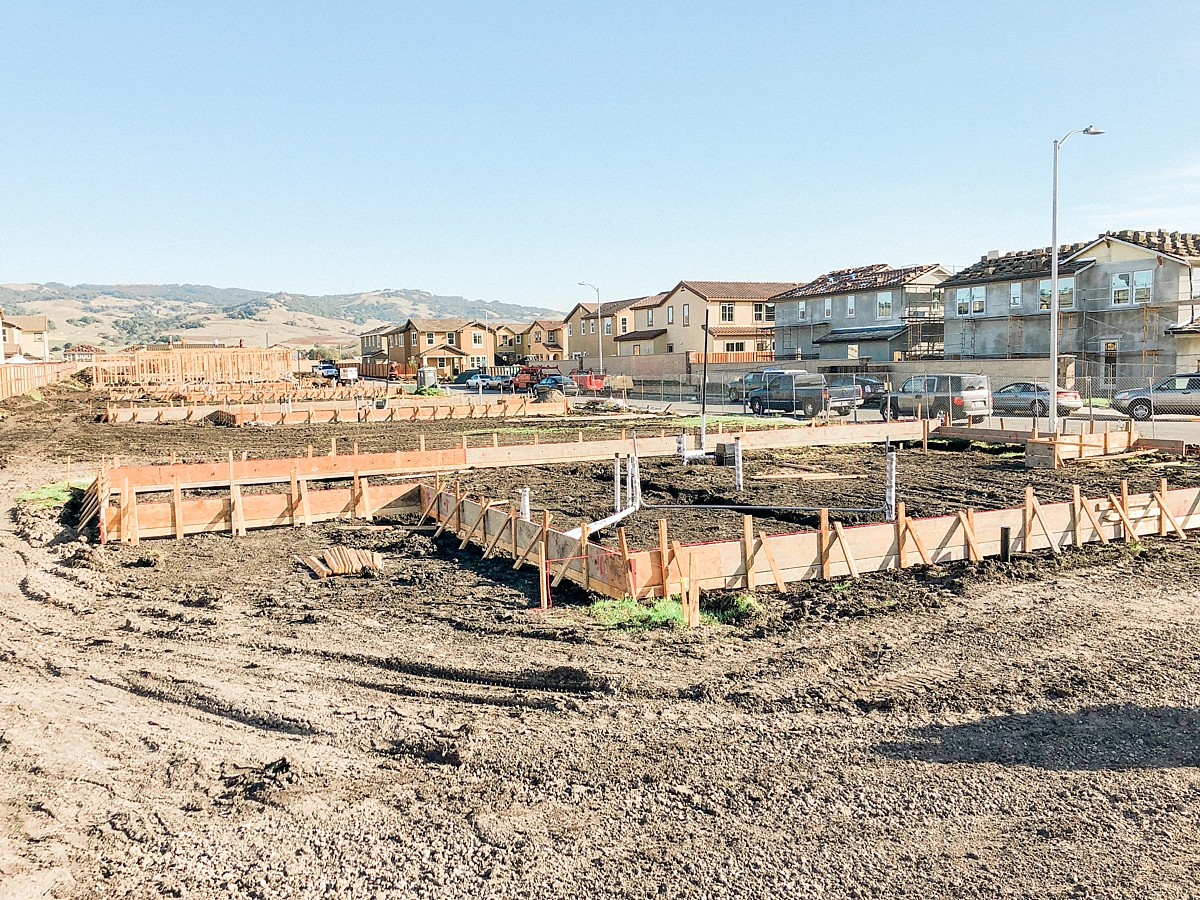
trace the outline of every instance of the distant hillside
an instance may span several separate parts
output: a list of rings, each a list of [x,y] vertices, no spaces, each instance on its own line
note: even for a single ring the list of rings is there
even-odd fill
[[[190,341],[243,341],[249,346],[285,343],[297,346],[319,345],[354,347],[358,333],[384,324],[400,322],[411,316],[479,317],[497,321],[526,321],[563,314],[546,308],[476,301],[405,289],[322,296],[265,292],[200,285],[69,285],[49,283],[45,284],[0,285],[0,308],[10,314],[45,314],[52,320],[52,347],[88,343],[111,348],[167,338],[184,338]]]

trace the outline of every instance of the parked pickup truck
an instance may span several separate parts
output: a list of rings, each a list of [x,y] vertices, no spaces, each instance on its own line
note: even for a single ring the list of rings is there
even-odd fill
[[[819,374],[776,372],[768,373],[763,387],[750,392],[748,400],[750,408],[755,414],[761,415],[768,412],[799,413],[805,417],[810,418],[822,413],[845,415],[854,409],[860,397],[856,387],[829,386],[824,376]]]
[[[948,422],[967,421],[971,424],[977,424],[992,414],[992,397],[987,376],[972,374],[941,374],[909,377],[898,391],[890,392],[880,407],[886,410],[886,418],[892,419],[919,415],[927,418],[944,416]]]

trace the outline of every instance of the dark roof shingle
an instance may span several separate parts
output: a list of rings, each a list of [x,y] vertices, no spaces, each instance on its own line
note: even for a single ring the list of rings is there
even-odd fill
[[[918,265],[896,269],[886,264],[871,264],[863,266],[829,272],[807,283],[781,293],[771,298],[776,301],[875,290],[904,285],[940,268],[939,264]]]

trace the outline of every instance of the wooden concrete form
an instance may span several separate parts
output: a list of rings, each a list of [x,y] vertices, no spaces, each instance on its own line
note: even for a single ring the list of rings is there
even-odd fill
[[[602,546],[589,539],[585,529],[577,539],[538,522],[522,520],[486,502],[423,483],[420,487],[421,506],[442,525],[466,534],[462,541],[512,552],[520,564],[540,544],[537,558],[546,560],[542,576],[553,575],[551,586],[567,579],[594,592],[614,597],[652,598],[680,594],[691,612],[693,592],[703,589],[753,589],[767,584],[781,589],[797,580],[856,578],[866,573],[922,564],[928,565],[1000,555],[1000,528],[1012,528],[1016,550],[1029,552],[1117,540],[1130,541],[1147,534],[1186,536],[1187,530],[1200,528],[1200,489],[1191,488],[1131,495],[1126,490],[1097,499],[1083,498],[1076,489],[1073,501],[1041,504],[1030,490],[1024,507],[987,511],[963,510],[953,515],[914,520],[901,512],[897,522],[850,526],[823,518],[819,531],[772,535],[756,531],[749,516],[745,517],[741,539],[685,544],[670,540],[665,521],[659,521],[659,547],[630,552],[621,534],[616,548]],[[512,538],[496,539],[507,528]]]
[[[165,350],[137,350],[125,353],[103,354],[90,363],[94,388],[117,384],[157,384],[180,385],[196,382],[215,383],[276,382],[289,378],[295,369],[294,351],[287,348],[199,348],[190,347]]]
[[[386,408],[376,408],[373,401],[362,403],[356,400],[309,401],[305,403],[251,403],[146,405],[106,406],[104,421],[115,424],[198,423],[215,413],[230,417],[224,425],[290,425],[432,421],[446,419],[501,419],[563,416],[570,412],[569,402],[534,403],[528,397],[491,403],[477,403],[471,400],[414,397],[390,398]]]
[[[184,384],[167,387],[153,386],[108,387],[107,400],[111,403],[135,401],[178,401],[188,403],[211,403],[215,402],[250,403],[291,401],[314,401],[380,397],[398,394],[398,390],[389,386],[359,382],[353,385],[338,385],[307,383],[288,380],[273,382],[258,382],[251,384]]]
[[[1139,442],[1139,433],[1133,430],[1113,432],[1106,430],[1102,433],[1090,434],[1081,433],[1048,435],[1044,437],[1032,438],[1025,443],[1025,468],[1046,469],[1061,468],[1065,462],[1075,460],[1096,459],[1125,454],[1135,450]]]

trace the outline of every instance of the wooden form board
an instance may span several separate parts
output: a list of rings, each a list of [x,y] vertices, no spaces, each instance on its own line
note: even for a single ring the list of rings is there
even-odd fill
[[[747,533],[742,539],[671,546],[625,553],[589,542],[586,571],[578,540],[551,528],[547,532],[547,559],[552,574],[564,567],[564,578],[608,596],[654,597],[678,593],[683,579],[703,589],[739,589],[811,579],[842,578],[900,567],[898,526],[895,522],[845,527],[837,523],[828,531],[769,535]],[[1023,507],[920,519],[907,519],[904,566],[922,564],[919,547],[925,549],[932,564],[999,555],[1001,527],[1012,528],[1015,550],[1026,552],[1071,546],[1101,540],[1091,519],[1095,518],[1108,541],[1125,539],[1124,520],[1118,508],[1122,500],[1116,498],[1084,499],[1092,515],[1070,502],[1038,504],[1038,516],[1029,516]],[[1153,494],[1129,495],[1127,516],[1135,535],[1167,534],[1166,522],[1175,521],[1184,529],[1200,528],[1200,488],[1187,488],[1165,493],[1167,515],[1162,515]],[[493,507],[470,540],[482,546],[510,521],[507,513]],[[524,549],[539,539],[542,524],[517,520],[518,544]],[[433,513],[440,522],[452,521],[456,511],[455,495],[443,491]],[[456,507],[462,523],[476,523],[482,504],[468,498]],[[422,507],[432,502],[435,488],[421,485]],[[746,567],[749,547],[750,575]]]
[[[367,494],[371,505],[364,505],[362,496],[356,499],[353,488],[304,490],[304,507],[288,493],[239,494],[238,501],[241,507],[237,521],[241,534],[246,529],[308,524],[340,518],[368,518],[375,515],[399,514],[414,509],[418,492],[417,484],[371,484]],[[137,539],[178,536],[207,532],[234,532],[233,500],[232,496],[179,499],[152,502],[136,501],[136,516],[126,503],[104,507],[103,539],[133,543],[135,534]],[[179,503],[181,528],[176,529],[175,503]]]
[[[372,405],[355,404],[352,400],[293,403],[289,411],[278,404],[197,404],[174,406],[110,406],[106,408],[105,421],[112,424],[149,423],[199,423],[212,413],[223,412],[233,417],[233,424],[290,425],[358,422],[367,423],[429,421],[448,419],[499,419],[564,416],[571,410],[568,401],[537,403],[522,400],[479,404],[458,399],[432,398],[391,399],[387,408],[377,409]]]
[[[248,384],[229,384],[225,383],[176,385],[171,387],[147,386],[107,387],[106,398],[109,402],[150,401],[181,401],[191,403],[212,403],[217,400],[232,402],[274,402],[290,399],[294,401],[349,399],[391,396],[396,390],[386,385],[377,385],[360,382],[353,385],[323,385],[290,381],[277,381]]]
[[[1126,453],[1134,449],[1139,441],[1139,433],[1133,430],[1093,434],[1070,434],[1044,438],[1030,439],[1025,446],[1026,453],[1025,464],[1027,468],[1052,469],[1061,466],[1063,461],[1097,458]]]
[[[176,478],[184,488],[228,487],[231,479],[242,485],[289,481],[293,471],[308,479],[350,478],[356,470],[362,475],[402,475],[521,465],[544,465],[585,461],[611,461],[615,455],[632,455],[634,438],[601,440],[404,451],[381,453],[211,462],[168,465],[106,467],[102,472],[106,481],[115,487],[127,480],[136,492],[171,490]],[[855,434],[860,442],[883,440],[889,434],[892,440],[910,440],[921,437],[919,423],[893,423],[890,432],[882,431],[883,426],[840,426],[753,431],[740,434],[745,450],[817,445],[827,432],[837,443],[849,440],[844,428],[869,428]],[[675,455],[677,451],[676,435],[637,438],[638,455],[648,457]],[[720,435],[709,434],[709,442],[714,448]]]

